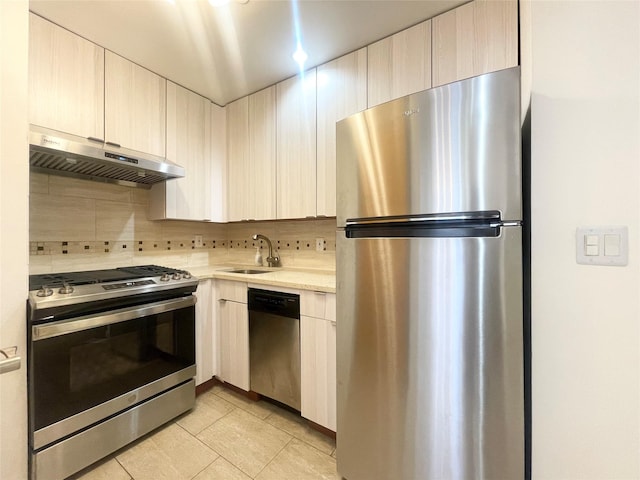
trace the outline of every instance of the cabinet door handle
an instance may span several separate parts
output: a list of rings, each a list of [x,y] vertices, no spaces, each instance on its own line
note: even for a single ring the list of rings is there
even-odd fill
[[[90,137],[92,136],[86,138],[89,140],[95,142],[104,143],[104,140],[96,137]]]
[[[326,292],[318,291],[314,291],[314,294],[324,296],[326,296]]]
[[[217,301],[221,304],[223,304],[227,302],[227,300],[225,299],[220,299]]]
[[[331,321],[331,325],[334,327],[338,326],[337,325],[336,321]]]
[[[105,143],[105,144],[111,146],[119,148],[121,148],[121,145],[117,143],[108,141],[106,142]]]

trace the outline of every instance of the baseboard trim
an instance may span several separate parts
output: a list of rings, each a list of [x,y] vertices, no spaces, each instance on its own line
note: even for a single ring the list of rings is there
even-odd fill
[[[201,384],[197,385],[195,388],[195,392],[196,396],[198,396],[214,387],[215,385],[223,383],[215,377],[210,378],[212,379],[206,381]]]

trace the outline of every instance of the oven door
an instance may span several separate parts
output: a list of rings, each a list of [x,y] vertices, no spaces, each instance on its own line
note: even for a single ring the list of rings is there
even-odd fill
[[[177,298],[34,326],[31,330],[30,379],[30,429],[33,433],[31,447],[36,450],[191,379],[195,374],[195,295]]]

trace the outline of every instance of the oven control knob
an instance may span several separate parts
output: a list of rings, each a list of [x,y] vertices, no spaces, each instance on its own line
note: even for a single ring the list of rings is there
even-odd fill
[[[174,273],[171,278],[174,280],[180,280],[182,277],[180,273]]]
[[[160,281],[161,281],[165,282],[170,280],[171,279],[171,275],[170,277],[169,273],[165,273],[160,277]]]
[[[190,273],[186,271],[182,273],[182,278],[187,279],[191,279],[192,277]]]
[[[53,294],[53,290],[49,288],[45,285],[44,285],[36,292],[36,296],[41,297],[45,297],[50,296]]]
[[[74,292],[74,288],[71,286],[65,283],[63,283],[63,286],[59,289],[58,293],[63,294],[70,294]]]

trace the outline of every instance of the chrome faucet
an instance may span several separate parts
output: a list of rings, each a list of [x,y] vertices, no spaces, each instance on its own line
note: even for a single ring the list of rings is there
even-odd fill
[[[269,238],[261,234],[255,234],[252,236],[253,240],[263,239],[267,242],[269,251],[268,252],[268,256],[266,259],[269,267],[278,267],[280,262],[280,258],[273,255],[273,249],[272,244]]]

